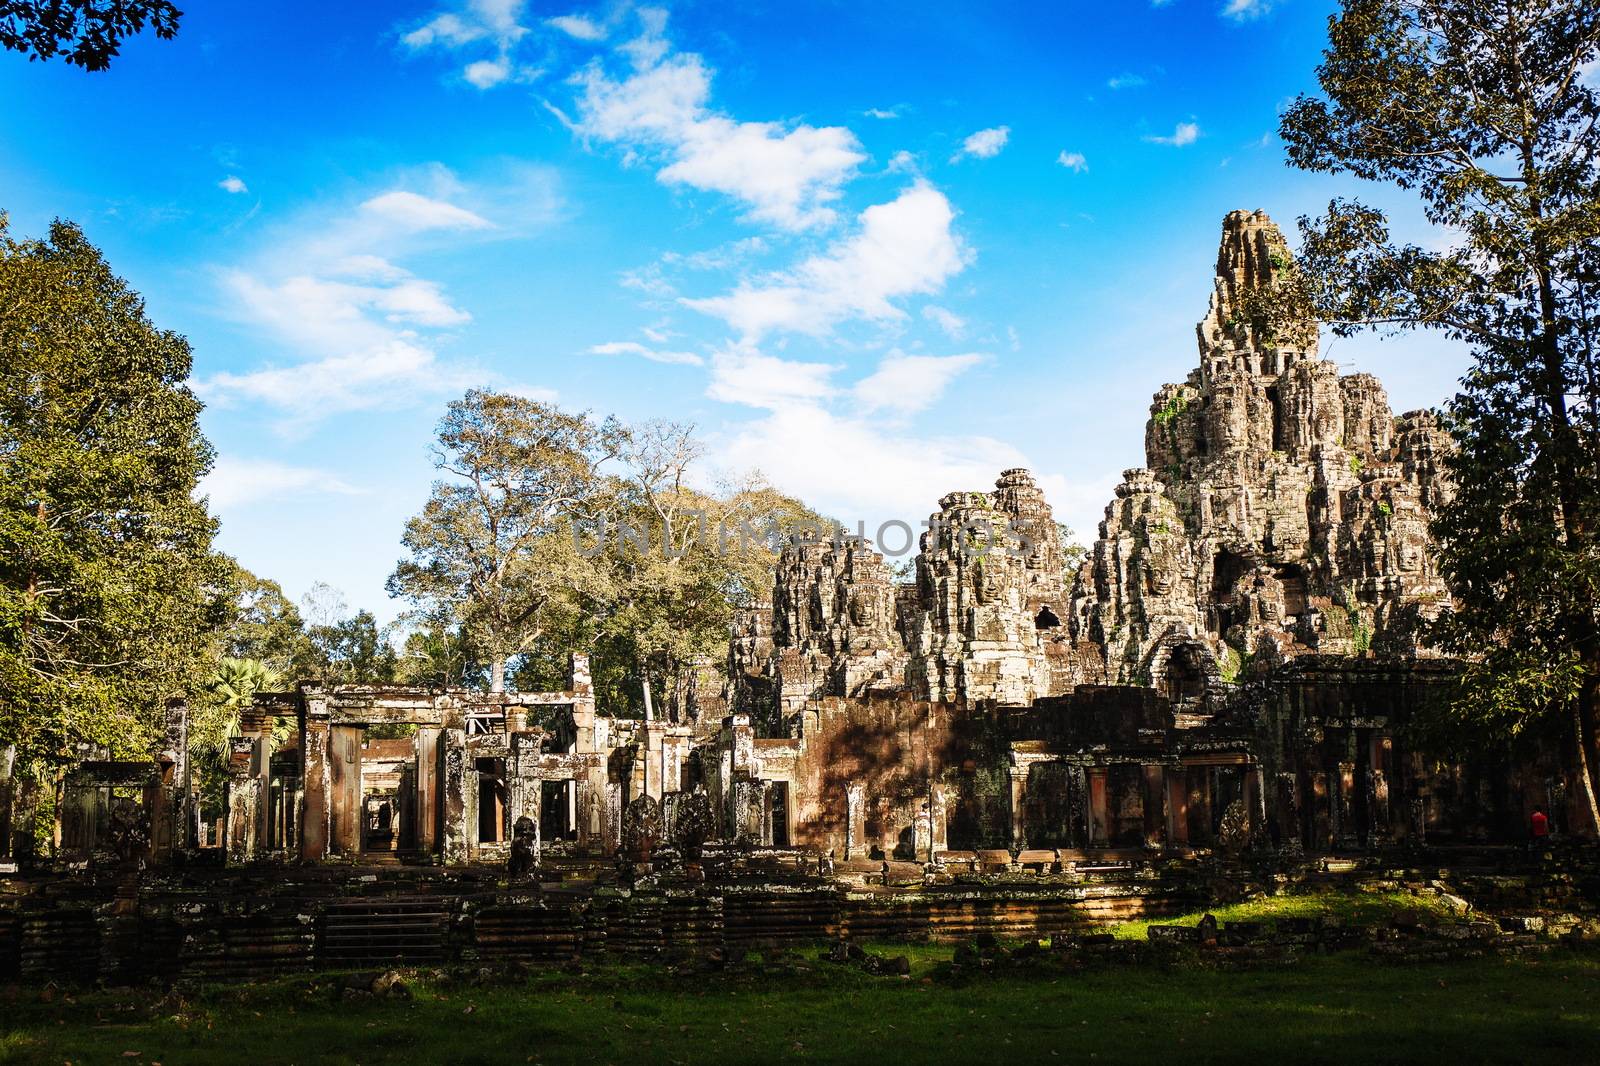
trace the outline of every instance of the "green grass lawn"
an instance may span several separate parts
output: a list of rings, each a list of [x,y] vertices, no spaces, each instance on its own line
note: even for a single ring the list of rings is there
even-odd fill
[[[1074,974],[984,976],[956,988],[924,977],[879,978],[814,961],[798,972],[774,973],[755,965],[710,975],[673,975],[656,968],[606,966],[583,975],[551,972],[493,987],[440,986],[418,979],[414,999],[342,1003],[298,980],[214,991],[180,1006],[156,993],[99,992],[41,1002],[38,989],[0,993],[0,1061],[54,1063],[549,1063],[771,1063],[782,1059],[883,1064],[961,1062],[1202,1062],[1294,1058],[1298,1063],[1392,1061],[1594,1062],[1600,1059],[1600,959],[1563,953],[1522,961],[1491,958],[1444,965],[1390,966],[1358,954],[1310,958],[1292,968],[1222,973],[1201,968],[1115,968]]]
[[[1338,920],[1348,925],[1376,924],[1403,914],[1411,914],[1428,921],[1448,922],[1460,919],[1437,895],[1415,895],[1399,892],[1368,893],[1316,892],[1303,894],[1285,894],[1214,907],[1171,918],[1132,921],[1116,924],[1111,931],[1120,939],[1146,940],[1148,925],[1155,924],[1197,925],[1205,913],[1212,913],[1220,923],[1245,921],[1264,922],[1279,918],[1303,918],[1320,917]]]
[[[878,955],[908,954],[911,978],[875,977],[819,960],[820,948],[767,960],[758,954],[720,971],[694,973],[615,962],[482,985],[420,975],[411,980],[413,998],[346,1002],[333,995],[336,978],[323,974],[249,986],[210,989],[184,1000],[148,989],[73,993],[13,988],[0,991],[0,1063],[437,1063],[771,1063],[778,1060],[927,1064],[953,1062],[1205,1063],[1241,1060],[1354,1063],[1411,1061],[1585,1063],[1600,1062],[1600,956],[1562,951],[1525,959],[1486,958],[1443,964],[1389,964],[1359,952],[1305,958],[1293,966],[1220,972],[1195,959],[1175,965],[979,974],[954,985],[934,976],[954,950],[948,945],[879,944],[868,949]],[[1319,894],[1280,896],[1211,910],[1222,922],[1322,915],[1360,924],[1420,911],[1450,921],[1439,901],[1402,894]],[[1144,938],[1147,923],[1129,922],[1115,929],[1117,936]],[[1193,924],[1202,912],[1169,920]]]

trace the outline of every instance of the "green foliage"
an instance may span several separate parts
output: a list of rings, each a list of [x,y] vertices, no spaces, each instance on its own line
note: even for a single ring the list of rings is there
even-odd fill
[[[1157,424],[1163,427],[1168,427],[1187,407],[1189,397],[1186,391],[1179,389],[1168,400],[1153,416]]]
[[[631,428],[621,448],[618,473],[605,483],[604,508],[614,524],[651,530],[650,548],[613,536],[604,553],[594,560],[601,591],[588,605],[597,663],[597,697],[609,695],[614,712],[637,713],[644,711],[643,694],[648,686],[652,706],[686,671],[707,660],[722,667],[728,630],[736,608],[770,600],[776,555],[766,538],[740,536],[741,524],[759,532],[807,528],[829,537],[834,525],[756,476],[709,493],[692,486],[703,451],[691,425],[655,420]]]
[[[1391,517],[1393,514],[1393,506],[1387,501],[1378,501],[1377,508],[1378,513],[1386,517]]]
[[[1582,0],[1516,0],[1488,5],[1469,0],[1347,0],[1330,24],[1330,44],[1318,73],[1323,96],[1300,99],[1284,113],[1281,130],[1292,164],[1392,184],[1416,194],[1430,223],[1448,230],[1448,239],[1410,246],[1392,242],[1383,212],[1359,203],[1335,200],[1320,220],[1302,220],[1302,284],[1291,295],[1343,335],[1365,328],[1429,328],[1470,345],[1475,359],[1449,412],[1460,449],[1446,460],[1457,490],[1434,518],[1440,567],[1452,587],[1453,611],[1432,634],[1446,649],[1477,659],[1456,706],[1462,727],[1484,727],[1522,716],[1573,725],[1592,817],[1600,821],[1593,775],[1600,762],[1600,619],[1595,610],[1600,584],[1600,378],[1593,373],[1600,273],[1600,95],[1585,74],[1600,57],[1600,7]]]
[[[1219,675],[1225,683],[1238,683],[1247,673],[1253,656],[1249,652],[1238,649],[1231,645],[1225,645],[1219,663]]]
[[[1359,475],[1364,466],[1364,460],[1360,455],[1352,454],[1349,460],[1349,468],[1351,473]]]
[[[201,405],[185,385],[191,369],[190,349],[181,336],[156,328],[145,316],[143,304],[72,224],[57,222],[44,242],[12,239],[0,215],[0,473],[0,726],[0,745],[16,744],[20,763],[68,761],[79,743],[99,744],[130,758],[151,750],[168,696],[194,691],[205,677],[212,641],[232,614],[234,566],[209,550],[216,523],[192,494],[213,456],[196,423]]]
[[[281,675],[288,673],[295,661],[304,637],[303,621],[295,604],[287,598],[276,582],[260,578],[235,563],[235,573],[230,583],[234,591],[233,616],[224,636],[221,654],[225,657],[259,660],[270,672]]]
[[[566,600],[581,592],[593,579],[569,532],[572,517],[590,517],[603,463],[616,456],[624,433],[613,421],[598,425],[586,414],[570,414],[553,405],[513,395],[474,390],[450,404],[439,426],[434,461],[446,478],[435,482],[423,511],[408,522],[402,542],[411,554],[398,564],[387,585],[391,594],[413,603],[423,616],[446,626],[461,627],[489,665],[492,689],[504,688],[508,660],[528,651]]]
[[[169,0],[0,0],[0,47],[27,54],[30,60],[47,60],[59,54],[66,63],[91,71],[103,71],[117,54],[124,38],[140,34],[148,25],[159,39],[173,39],[183,13]]]
[[[1075,574],[1088,554],[1088,550],[1078,539],[1074,531],[1064,523],[1057,521],[1056,526],[1057,539],[1065,573],[1069,576]]]

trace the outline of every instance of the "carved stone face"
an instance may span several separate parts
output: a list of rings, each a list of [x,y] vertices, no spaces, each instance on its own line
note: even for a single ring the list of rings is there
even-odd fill
[[[849,617],[852,624],[860,629],[870,629],[877,623],[877,610],[876,605],[869,593],[860,589],[854,589],[851,594],[849,602]]]

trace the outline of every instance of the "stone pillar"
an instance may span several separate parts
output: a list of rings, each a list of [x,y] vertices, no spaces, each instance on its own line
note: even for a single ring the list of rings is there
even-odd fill
[[[259,843],[259,827],[262,814],[262,796],[260,779],[254,768],[259,740],[255,737],[246,735],[233,737],[230,743],[230,752],[225,829],[227,860],[231,863],[245,863],[255,859]]]
[[[1389,775],[1388,770],[1392,760],[1392,737],[1374,732],[1370,740],[1368,793],[1367,798],[1370,840],[1375,844],[1386,842],[1393,838]]]
[[[1108,847],[1107,800],[1107,771],[1103,768],[1094,768],[1087,771],[1090,841],[1090,847]]]
[[[439,847],[441,802],[440,783],[441,748],[440,744],[441,728],[437,726],[420,726],[413,740],[417,763],[416,784],[416,847],[423,853],[433,854]]]
[[[846,814],[845,825],[844,859],[848,860],[863,856],[868,852],[864,839],[864,785],[858,782],[854,782],[847,785],[845,789]]]
[[[642,794],[659,801],[664,794],[665,769],[664,764],[667,724],[660,721],[649,721],[643,725],[644,738]]]
[[[1027,766],[1010,766],[1008,770],[1009,786],[1010,838],[1012,849],[1021,849],[1026,847],[1026,829],[1025,804],[1028,770]]]
[[[440,831],[441,857],[444,865],[465,865],[470,859],[467,832],[469,817],[473,812],[469,807],[469,794],[476,798],[476,772],[469,770],[463,729],[448,728],[443,730],[441,739],[442,759],[442,814]]]
[[[1167,817],[1166,802],[1167,796],[1166,767],[1160,764],[1148,764],[1143,767],[1144,779],[1143,805],[1145,846],[1150,849],[1159,849],[1165,846],[1167,839]]]
[[[1312,833],[1311,850],[1326,851],[1333,847],[1335,828],[1334,801],[1330,794],[1329,775],[1324,771],[1318,770],[1308,773],[1310,794],[1308,798],[1312,806]]]
[[[934,852],[941,852],[948,849],[947,830],[947,799],[944,785],[936,782],[930,789],[930,806],[932,845]]]
[[[361,850],[363,829],[361,748],[363,728],[355,725],[333,725],[329,732],[328,757],[328,803],[330,815],[329,846],[333,853],[347,857],[359,856]]]
[[[314,862],[324,859],[328,853],[330,829],[329,788],[330,771],[328,762],[329,724],[327,701],[323,695],[306,692],[300,710],[301,732],[302,795],[299,826],[300,857],[303,861]]]
[[[193,819],[188,748],[188,709],[185,699],[175,698],[167,701],[164,744],[158,762],[161,769],[161,786],[152,797],[150,824],[152,855],[156,862],[164,861],[175,851],[186,851],[194,845],[188,832]]]
[[[1334,794],[1335,828],[1336,847],[1350,849],[1358,846],[1358,828],[1355,823],[1353,808],[1354,804],[1356,781],[1355,765],[1352,761],[1338,763]]]
[[[536,853],[539,847],[543,779],[539,767],[542,754],[539,738],[531,734],[517,733],[511,735],[510,756],[507,761],[507,781],[508,819],[514,833],[518,819],[525,816],[534,821]]]
[[[1276,776],[1275,839],[1280,847],[1296,844],[1304,845],[1298,785],[1296,774],[1279,772]]]
[[[580,752],[591,752],[595,750],[595,729],[596,707],[590,670],[589,656],[581,653],[572,653],[569,664],[569,687],[573,695],[572,714],[576,737],[576,750]]]
[[[1186,845],[1189,841],[1189,791],[1187,785],[1187,769],[1181,765],[1170,770],[1166,776],[1167,799],[1167,819],[1168,841],[1170,845]]]

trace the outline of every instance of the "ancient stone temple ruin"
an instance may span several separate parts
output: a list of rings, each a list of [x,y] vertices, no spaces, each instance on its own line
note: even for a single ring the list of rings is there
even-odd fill
[[[1102,649],[1106,677],[1113,682],[1153,684],[1175,699],[1198,694],[1196,669],[1211,658],[1232,673],[1241,657],[1260,654],[1282,659],[1306,652],[1427,654],[1417,643],[1417,621],[1435,617],[1449,598],[1428,550],[1428,513],[1450,490],[1439,459],[1452,445],[1428,411],[1393,417],[1381,384],[1370,374],[1339,375],[1335,364],[1317,358],[1317,327],[1308,321],[1269,337],[1250,324],[1244,298],[1252,291],[1273,288],[1292,264],[1281,234],[1263,213],[1234,212],[1225,219],[1214,293],[1198,332],[1200,364],[1184,382],[1157,391],[1146,427],[1146,465],[1127,471],[1073,590],[1073,635]]]
[[[1339,375],[1336,364],[1317,358],[1317,328],[1307,321],[1267,336],[1248,320],[1246,297],[1275,287],[1293,265],[1281,234],[1263,213],[1235,212],[1226,217],[1210,306],[1198,327],[1199,363],[1183,384],[1163,386],[1155,395],[1146,429],[1146,466],[1126,471],[1094,544],[1075,573],[1065,573],[1051,510],[1027,470],[1004,470],[992,492],[953,492],[943,498],[923,542],[913,586],[892,587],[881,557],[861,540],[792,546],[778,566],[770,626],[758,611],[744,621],[733,670],[746,692],[766,678],[778,685],[780,710],[822,695],[846,697],[900,689],[925,700],[1022,705],[1087,684],[1148,684],[1177,701],[1201,697],[1207,678],[1236,677],[1244,661],[1259,654],[1275,662],[1306,653],[1427,655],[1416,626],[1449,603],[1428,545],[1428,513],[1450,490],[1439,461],[1451,442],[1427,411],[1394,417],[1380,383],[1369,374]],[[960,541],[989,528],[1025,529],[1033,550],[1026,555],[962,552]]]
[[[217,837],[229,862],[400,861],[454,866],[618,859],[648,867],[651,854],[697,855],[703,846],[792,849],[842,864],[909,860],[934,865],[1080,853],[1184,856],[1219,847],[1319,851],[1514,836],[1532,803],[1543,803],[1581,832],[1575,793],[1548,764],[1455,765],[1411,746],[1404,727],[1450,679],[1455,665],[1430,653],[1420,625],[1449,606],[1427,537],[1429,512],[1448,496],[1448,436],[1426,411],[1393,416],[1379,381],[1318,358],[1316,323],[1261,328],[1251,306],[1294,268],[1281,234],[1264,214],[1236,211],[1224,220],[1213,294],[1198,328],[1198,367],[1156,392],[1146,427],[1144,465],[1126,471],[1088,552],[1071,563],[1045,496],[1026,469],[1000,470],[992,489],[950,491],[930,516],[910,580],[898,580],[874,545],[858,537],[795,538],[781,549],[767,605],[741,612],[731,632],[722,694],[696,672],[694,695],[669,698],[666,719],[644,721],[600,715],[581,652],[564,691],[527,694],[308,684],[257,698],[233,743],[226,814],[218,835],[201,832],[170,761],[154,768],[84,764],[67,792],[68,838],[83,853],[110,831],[109,801],[138,783],[161,856]]]

